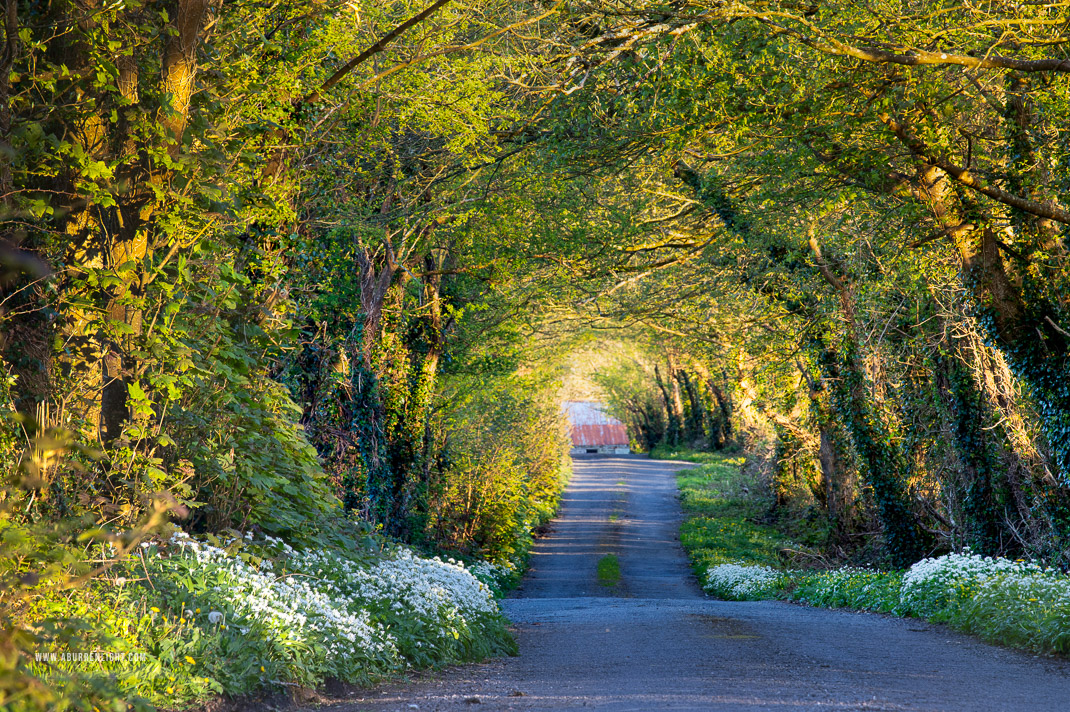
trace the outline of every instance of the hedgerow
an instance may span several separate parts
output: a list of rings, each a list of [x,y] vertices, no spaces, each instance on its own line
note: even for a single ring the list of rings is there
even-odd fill
[[[753,521],[762,513],[762,496],[741,492],[737,462],[720,459],[679,475],[683,508],[689,516],[681,528],[681,539],[705,591],[724,600],[780,599],[816,606],[861,610],[922,618],[998,643],[1045,653],[1070,653],[1070,576],[1040,562],[979,555],[966,546],[960,551],[922,559],[904,570],[885,570],[873,567],[804,568],[784,555],[803,549],[775,527]]]

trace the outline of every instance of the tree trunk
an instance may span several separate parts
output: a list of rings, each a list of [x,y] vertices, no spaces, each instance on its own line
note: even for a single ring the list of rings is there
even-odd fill
[[[892,440],[887,427],[873,406],[871,395],[866,385],[865,367],[862,362],[858,340],[853,297],[850,286],[824,257],[815,234],[809,236],[809,245],[821,275],[837,293],[845,322],[844,351],[840,358],[828,343],[821,343],[819,361],[825,378],[834,384],[833,398],[838,410],[843,414],[856,449],[862,459],[867,482],[872,487],[891,563],[898,568],[906,568],[927,554],[928,541],[912,508],[905,488],[910,476],[910,468],[903,454]]]
[[[840,544],[846,544],[850,533],[854,531],[856,519],[855,505],[857,496],[856,473],[847,450],[846,434],[829,404],[829,393],[826,382],[819,378],[815,378],[801,364],[797,366],[807,382],[811,412],[819,433],[818,458],[824,488],[822,499],[830,525],[830,538]]]
[[[655,364],[655,379],[663,398],[667,420],[667,427],[664,440],[667,445],[674,446],[679,445],[681,433],[681,422],[676,410],[674,401],[666,384],[662,377],[658,366]]]

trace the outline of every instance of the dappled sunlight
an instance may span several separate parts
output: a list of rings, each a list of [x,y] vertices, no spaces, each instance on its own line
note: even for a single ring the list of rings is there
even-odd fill
[[[351,0],[303,2],[7,0],[0,33],[0,709],[5,711],[203,709],[313,699],[324,687],[391,678],[512,649],[500,611],[457,602],[461,590],[557,621],[552,601],[600,620],[628,610],[636,630],[590,627],[578,613],[558,630],[520,628],[520,637],[561,654],[552,683],[514,700],[491,694],[495,707],[722,708],[848,707],[898,709],[914,696],[917,709],[952,709],[920,666],[885,655],[880,639],[909,658],[910,644],[896,627],[865,629],[878,642],[851,640],[854,618],[815,617],[791,635],[770,630],[796,615],[772,605],[719,609],[706,597],[775,598],[927,616],[1035,652],[1070,654],[1070,239],[1069,1],[949,2]],[[990,666],[998,709],[1018,710],[1034,685],[1061,712],[1070,696],[1041,670]],[[978,680],[931,644],[928,669]],[[979,709],[977,685],[948,683],[967,710]],[[384,587],[354,592],[369,571]],[[834,625],[843,641],[815,629],[818,620]],[[709,617],[672,618],[690,605]]]

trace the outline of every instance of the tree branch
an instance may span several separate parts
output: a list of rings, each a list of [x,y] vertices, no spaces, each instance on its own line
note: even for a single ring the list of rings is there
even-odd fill
[[[1034,215],[1066,224],[1070,224],[1070,213],[1050,203],[1043,203],[1018,196],[986,183],[970,171],[954,164],[934,151],[888,113],[882,113],[879,118],[913,154],[939,169],[961,184],[1004,204]]]
[[[413,27],[439,11],[453,0],[437,0],[434,3],[385,34],[374,43],[341,67],[318,88],[299,100],[298,105],[302,106],[318,102],[323,92],[329,90],[362,63],[386,49],[387,45]]]
[[[778,13],[762,13],[755,16],[758,21],[768,25],[814,49],[832,55],[847,56],[864,61],[883,64],[896,64],[906,66],[941,65],[955,65],[975,69],[1006,69],[1024,72],[1061,72],[1070,73],[1070,59],[1053,58],[1037,60],[1026,60],[991,54],[987,54],[983,57],[913,49],[895,51],[874,47],[857,47],[825,35],[813,24],[795,16]],[[816,37],[775,21],[771,17],[782,16],[805,24]]]

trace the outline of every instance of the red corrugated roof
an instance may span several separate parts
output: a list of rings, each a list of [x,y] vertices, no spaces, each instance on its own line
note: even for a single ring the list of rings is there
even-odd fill
[[[619,446],[627,446],[629,443],[626,428],[622,423],[598,425],[593,424],[577,425],[572,426],[572,441],[574,447]]]

